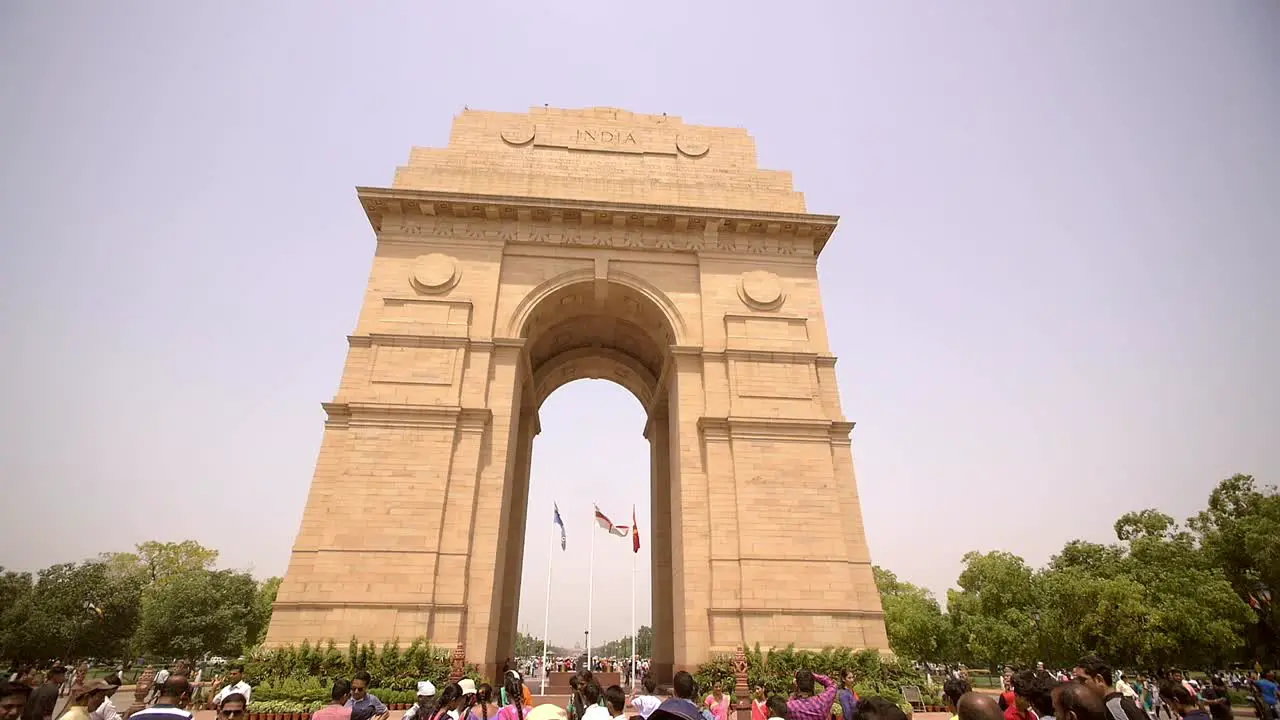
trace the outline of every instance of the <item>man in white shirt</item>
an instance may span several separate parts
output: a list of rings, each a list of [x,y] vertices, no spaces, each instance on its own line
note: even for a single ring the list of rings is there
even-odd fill
[[[122,683],[117,675],[110,675],[103,679],[114,688],[98,707],[90,713],[90,720],[122,720],[122,718],[112,701],[111,697],[119,688]]]
[[[642,683],[644,691],[643,694],[637,694],[632,697],[631,703],[636,709],[641,717],[647,719],[658,707],[661,703],[660,699],[655,696],[656,688],[656,683],[652,677],[645,677]]]
[[[226,678],[227,684],[216,693],[213,699],[213,703],[217,708],[225,697],[231,694],[239,694],[245,697],[246,706],[251,700],[252,687],[243,680],[243,666],[239,664],[233,664],[228,667]]]
[[[170,672],[167,667],[163,667],[154,675],[151,692],[151,696],[158,697],[160,692],[170,676]]]

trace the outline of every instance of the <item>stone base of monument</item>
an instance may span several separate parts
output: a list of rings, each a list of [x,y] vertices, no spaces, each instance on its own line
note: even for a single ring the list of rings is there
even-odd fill
[[[548,677],[546,695],[572,695],[570,681],[577,672],[551,672]],[[612,685],[622,685],[622,674],[618,672],[599,672],[592,675],[602,688],[606,688]],[[529,677],[524,680],[531,691],[536,691],[541,689],[540,677]]]

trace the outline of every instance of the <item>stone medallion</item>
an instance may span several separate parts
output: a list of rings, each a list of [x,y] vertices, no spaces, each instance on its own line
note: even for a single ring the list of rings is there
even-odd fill
[[[770,310],[780,307],[786,299],[780,280],[774,273],[762,270],[744,272],[741,277],[738,288],[740,297],[745,304],[755,309]]]
[[[453,257],[439,253],[432,253],[415,258],[410,276],[411,285],[420,292],[434,294],[446,292],[456,285],[461,276],[456,261]]]
[[[677,150],[684,155],[691,157],[700,157],[707,154],[709,150],[709,143],[707,139],[701,136],[685,134],[681,134],[677,136],[676,142]]]
[[[519,124],[505,127],[501,132],[501,138],[508,144],[519,146],[527,144],[533,140],[535,133],[535,128],[533,124]]]

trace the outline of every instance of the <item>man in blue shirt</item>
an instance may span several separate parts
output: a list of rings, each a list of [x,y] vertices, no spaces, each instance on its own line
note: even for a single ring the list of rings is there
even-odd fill
[[[1273,714],[1280,713],[1280,708],[1277,707],[1277,694],[1278,686],[1275,681],[1273,672],[1268,671],[1254,683],[1265,705],[1270,708]]]
[[[387,720],[390,712],[384,703],[374,695],[367,691],[372,678],[368,672],[360,671],[355,674],[351,683],[351,696],[345,705],[352,709],[351,720]]]

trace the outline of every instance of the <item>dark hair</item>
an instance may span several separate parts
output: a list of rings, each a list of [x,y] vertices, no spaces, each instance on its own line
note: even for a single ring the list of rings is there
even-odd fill
[[[441,692],[439,696],[432,716],[433,718],[446,717],[451,705],[455,702],[463,698],[462,688],[456,683],[450,683]]]
[[[351,682],[343,678],[334,678],[333,685],[331,691],[331,700],[337,700],[341,699],[345,696],[350,694],[351,690]]]
[[[489,709],[488,705],[493,695],[493,689],[491,685],[487,683],[481,683],[477,688],[474,704],[479,705],[481,709],[481,713],[483,720],[489,720]]]
[[[122,680],[115,674],[110,674],[102,679],[107,683],[112,685],[118,687],[122,685]]]
[[[613,710],[621,713],[625,709],[626,696],[622,688],[618,685],[612,685],[605,689],[604,694],[607,705]]]
[[[766,702],[766,706],[771,716],[785,720],[790,717],[786,699],[780,696],[775,695],[769,697]]]
[[[1077,661],[1075,667],[1083,669],[1088,676],[1101,678],[1105,684],[1109,686],[1113,684],[1113,669],[1104,661],[1096,655],[1088,655]]]
[[[656,680],[650,676],[646,676],[643,680],[643,687],[648,694],[653,694],[656,692],[657,686]]]
[[[795,673],[795,681],[797,690],[801,693],[808,694],[812,694],[814,690],[814,680],[812,672],[806,669],[801,669]]]
[[[517,720],[524,720],[523,709],[523,684],[518,673],[511,671],[507,671],[503,677],[503,687],[509,702],[515,706],[516,710]]]
[[[190,691],[190,683],[185,675],[172,675],[164,683],[159,694],[164,697],[179,698],[186,696]]]
[[[219,710],[228,703],[233,702],[238,702],[247,707],[247,701],[244,695],[240,693],[230,693],[222,699],[222,701],[217,705]]]
[[[1028,700],[1039,716],[1044,717],[1053,715],[1052,690],[1057,683],[1046,673],[1042,673],[1035,670],[1025,670],[1016,674],[1012,680],[1012,684],[1015,695],[1022,696]]]
[[[602,691],[598,683],[594,682],[589,682],[584,684],[580,684],[579,693],[586,706],[596,705],[600,699]]]
[[[1082,684],[1077,682],[1060,684],[1054,691],[1057,697],[1058,702],[1063,711],[1072,713],[1079,720],[1108,720],[1109,714],[1103,700],[1095,693],[1091,691]]]
[[[227,671],[240,671],[242,674],[244,671],[244,664],[236,662],[238,663],[233,663],[227,666]]]
[[[1185,686],[1177,682],[1166,680],[1159,685],[1159,694],[1162,700],[1169,702],[1175,702],[1181,705],[1186,706],[1193,707],[1197,705],[1197,700]]]
[[[673,678],[672,689],[675,696],[682,699],[691,700],[695,695],[697,691],[697,685],[692,675],[685,671],[680,671],[675,673]]]
[[[946,679],[943,685],[943,693],[953,706],[957,705],[961,696],[970,691],[971,687],[968,681],[962,678],[953,678]]]
[[[853,720],[906,720],[906,714],[898,705],[882,697],[872,696],[860,701],[855,708],[853,715]]]
[[[368,685],[372,684],[372,679],[370,674],[366,671],[358,671],[353,675],[353,680],[359,680],[363,681]]]
[[[21,695],[25,698],[28,698],[32,692],[32,688],[20,682],[10,682],[6,680],[0,680],[0,698],[16,695]]]

